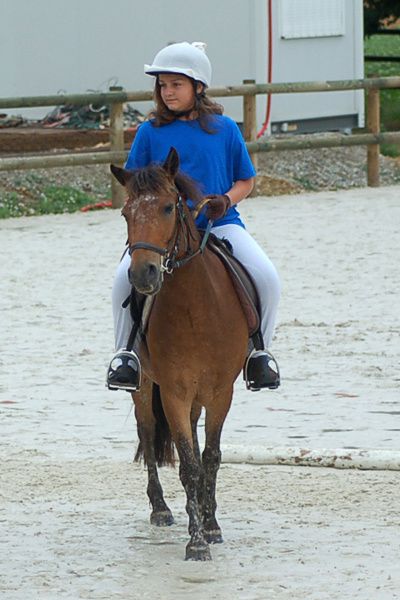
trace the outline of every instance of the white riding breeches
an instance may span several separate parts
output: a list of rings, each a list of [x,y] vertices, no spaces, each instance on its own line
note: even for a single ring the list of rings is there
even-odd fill
[[[261,305],[261,329],[266,349],[270,346],[274,332],[281,287],[279,277],[275,267],[268,257],[259,245],[243,227],[233,224],[227,224],[212,229],[212,233],[221,238],[225,238],[232,244],[234,256],[241,262],[251,275],[257,288]],[[112,292],[112,303],[114,322],[115,344],[116,350],[125,348],[132,328],[132,321],[129,308],[122,308],[122,303],[130,295],[131,285],[127,276],[131,258],[127,251],[118,266],[114,281]]]

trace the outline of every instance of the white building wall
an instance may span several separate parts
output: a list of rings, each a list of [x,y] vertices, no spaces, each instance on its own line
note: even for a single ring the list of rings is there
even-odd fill
[[[357,0],[275,0],[273,18],[274,29],[273,56],[273,82],[326,81],[363,78],[363,25],[362,2]],[[358,126],[363,124],[364,114],[363,91],[349,91],[347,92],[327,92],[275,95],[272,101],[272,122],[277,121],[332,117],[351,114],[359,114]],[[316,12],[312,11],[312,6],[323,4],[339,9],[343,6],[343,29],[335,27],[330,35],[323,18],[320,23],[316,22]],[[285,2],[289,6],[296,3],[298,13],[295,17],[301,17],[300,5],[304,6],[304,37],[300,37],[301,27],[297,37],[286,38],[282,35],[290,31],[290,27],[285,26]],[[310,15],[314,14],[314,22],[310,24]]]
[[[129,90],[152,89],[152,80],[143,74],[143,63],[149,62],[160,48],[172,41],[206,41],[213,66],[213,85],[237,85],[247,78],[265,82],[267,70],[267,0],[203,0],[199,2],[184,0],[145,0],[115,0],[114,4],[104,0],[43,0],[0,0],[0,97],[53,94],[58,92],[75,93],[90,90],[106,90],[109,84],[119,84]],[[274,28],[274,52],[273,81],[298,81],[352,78],[362,76],[359,59],[355,59],[355,45],[362,47],[362,37],[353,34],[354,11],[361,13],[362,0],[346,0],[346,18],[350,29],[346,31],[346,40],[333,38],[281,40],[279,36],[279,0],[273,0]],[[328,98],[329,94],[274,96],[272,120],[306,118],[349,111],[349,100],[336,94]],[[242,118],[242,99],[221,99],[228,113],[239,122]],[[44,116],[50,108],[11,111],[30,116]],[[261,126],[265,112],[266,98],[258,97],[258,119]],[[361,110],[351,92],[351,111]],[[145,112],[150,106],[138,102],[137,108]]]
[[[106,89],[108,81],[117,82],[130,90],[151,89],[153,80],[143,74],[143,63],[151,61],[157,51],[171,41],[208,41],[208,53],[214,68],[213,85],[238,84],[245,78],[254,78],[257,61],[252,59],[255,49],[255,20],[253,16],[258,0],[226,0],[195,2],[184,0],[147,0],[143,3],[136,0],[117,0],[113,3],[103,0],[37,0],[30,2],[23,0],[0,0],[0,56],[7,58],[0,63],[0,97],[55,94],[60,90],[70,93]],[[239,117],[242,100],[226,100],[227,110],[236,105],[235,114]],[[49,109],[37,111],[44,114]]]

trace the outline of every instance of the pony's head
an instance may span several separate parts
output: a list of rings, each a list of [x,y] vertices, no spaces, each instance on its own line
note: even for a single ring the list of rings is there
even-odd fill
[[[197,231],[189,213],[186,203],[187,197],[196,202],[202,198],[195,184],[191,179],[179,172],[179,157],[175,149],[172,147],[163,165],[151,165],[147,167],[130,171],[111,165],[111,172],[126,189],[128,197],[121,213],[127,221],[129,251],[131,255],[131,265],[129,271],[129,279],[138,292],[149,295],[156,294],[161,288],[164,271],[168,270],[168,262],[188,251],[192,239],[198,240]],[[183,227],[189,234],[183,233]]]

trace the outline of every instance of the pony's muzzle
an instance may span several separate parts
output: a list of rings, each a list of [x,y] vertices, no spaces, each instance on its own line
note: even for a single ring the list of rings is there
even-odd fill
[[[147,295],[151,295],[155,294],[160,290],[162,282],[162,273],[160,267],[160,265],[149,261],[135,266],[131,266],[128,272],[130,282],[138,292]]]

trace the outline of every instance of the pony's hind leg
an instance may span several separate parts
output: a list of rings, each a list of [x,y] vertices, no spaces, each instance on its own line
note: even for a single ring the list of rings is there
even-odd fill
[[[197,427],[198,421],[201,415],[202,406],[196,403],[192,408],[191,413],[191,427],[192,431],[193,449],[196,459],[201,466],[201,455],[200,450],[197,433]]]
[[[147,467],[148,479],[147,492],[152,508],[152,512],[150,517],[150,521],[153,525],[160,526],[168,526],[174,523],[173,516],[164,499],[162,487],[158,476],[156,452],[155,447],[156,425],[156,420],[153,413],[152,404],[152,384],[150,381],[148,385],[143,384],[140,391],[132,394],[135,405],[135,411],[139,441],[139,445],[135,457],[135,461],[139,461],[142,456]]]
[[[201,415],[201,411],[202,409],[201,405],[193,405],[191,413],[191,423],[193,446],[193,451],[199,466],[199,476],[197,490],[197,495],[199,507],[200,514],[204,513],[203,512],[204,492],[205,485],[204,478],[204,472],[202,458],[199,445],[197,430],[198,421]]]

